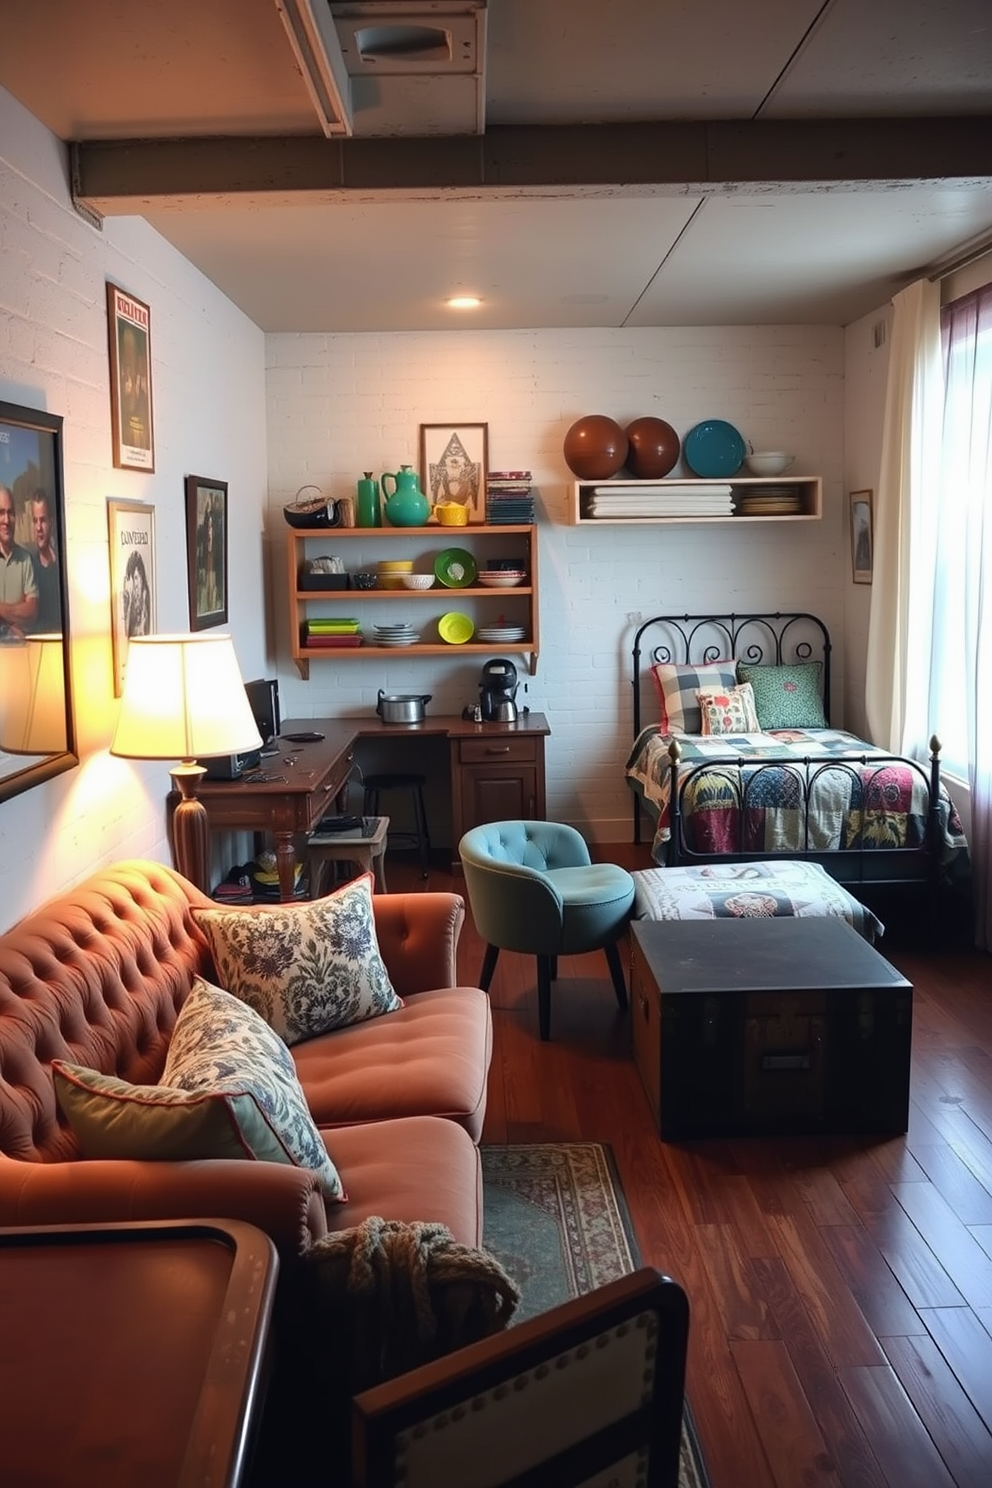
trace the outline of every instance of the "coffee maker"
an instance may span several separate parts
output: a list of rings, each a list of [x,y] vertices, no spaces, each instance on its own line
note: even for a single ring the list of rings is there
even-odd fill
[[[494,659],[486,663],[482,670],[482,679],[479,686],[482,722],[515,722],[519,716],[515,700],[518,683],[517,669],[512,662],[506,659]]]

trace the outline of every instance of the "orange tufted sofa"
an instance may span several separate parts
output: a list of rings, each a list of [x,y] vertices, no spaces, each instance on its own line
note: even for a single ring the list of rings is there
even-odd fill
[[[236,1160],[192,1162],[83,1160],[56,1103],[50,1061],[60,1057],[136,1083],[155,1083],[163,1070],[171,1031],[195,973],[216,979],[206,941],[189,911],[212,902],[176,872],[155,862],[129,861],[107,868],[37,909],[0,938],[0,1226],[20,1226],[199,1216],[237,1217],[268,1232],[285,1260],[298,1255],[327,1230],[348,1228],[375,1214],[388,1219],[441,1221],[466,1245],[481,1243],[481,1178],[478,1152],[491,1050],[491,1023],[487,998],[478,988],[455,987],[455,948],[464,918],[464,902],[457,894],[423,893],[373,897],[379,947],[404,1009],[321,1037],[292,1048],[308,1103],[349,1193],[346,1204],[325,1204],[310,1173],[286,1165]]]

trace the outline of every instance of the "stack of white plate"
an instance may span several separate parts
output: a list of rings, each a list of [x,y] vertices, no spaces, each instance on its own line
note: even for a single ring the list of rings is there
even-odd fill
[[[408,646],[417,642],[420,638],[418,633],[409,623],[399,622],[394,624],[374,625],[374,645],[389,647],[399,647]]]
[[[526,637],[525,626],[484,626],[479,628],[476,633],[476,640],[486,643],[502,643],[523,641]]]

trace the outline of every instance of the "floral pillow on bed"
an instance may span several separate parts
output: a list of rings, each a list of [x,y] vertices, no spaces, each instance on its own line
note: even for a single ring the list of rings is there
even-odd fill
[[[708,735],[751,734],[760,730],[753,689],[750,683],[745,682],[728,689],[700,690],[698,697],[702,719],[701,734]]]
[[[713,663],[694,666],[658,663],[650,668],[658,693],[661,713],[659,730],[662,734],[679,735],[698,735],[703,732],[702,715],[698,695],[701,690],[732,689],[737,684],[736,664],[733,659],[724,659]]]

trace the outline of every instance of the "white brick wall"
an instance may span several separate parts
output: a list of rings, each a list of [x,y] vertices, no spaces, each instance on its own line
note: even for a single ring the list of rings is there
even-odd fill
[[[630,801],[621,773],[630,738],[629,649],[634,628],[627,615],[686,610],[808,608],[821,615],[840,642],[848,567],[843,490],[844,334],[839,328],[779,326],[381,335],[270,335],[266,337],[271,573],[280,657],[288,655],[281,506],[303,483],[316,483],[330,495],[353,494],[360,473],[419,464],[419,424],[453,420],[488,422],[490,468],[530,468],[539,493],[541,654],[536,677],[527,679],[527,702],[548,715],[548,811],[602,841],[630,838]],[[562,457],[563,437],[574,419],[591,412],[607,413],[623,424],[648,413],[664,418],[682,434],[704,417],[728,418],[757,447],[794,451],[798,471],[823,475],[825,516],[821,523],[693,527],[576,527],[569,525],[572,478]],[[455,712],[476,699],[481,658],[452,654],[451,660],[436,657],[313,661],[309,683],[280,661],[283,712],[299,716],[370,712],[379,690],[432,692],[432,712]],[[843,698],[843,677],[836,676],[836,697]],[[418,603],[415,618],[435,611]]]
[[[146,501],[155,507],[159,630],[188,629],[184,479],[190,472],[230,482],[230,623],[246,676],[266,672],[261,531],[265,497],[264,366],[262,334],[197,271],[139,219],[108,220],[100,233],[74,212],[67,191],[68,163],[64,148],[6,92],[0,88],[0,400],[63,414],[67,573],[69,577],[73,680],[80,767],[0,804],[0,925],[8,925],[40,902],[103,863],[132,855],[168,860],[164,815],[168,764],[140,765],[108,757],[118,705],[112,693],[106,498]],[[108,278],[126,287],[151,306],[156,471],[152,476],[112,468],[105,282]]]

